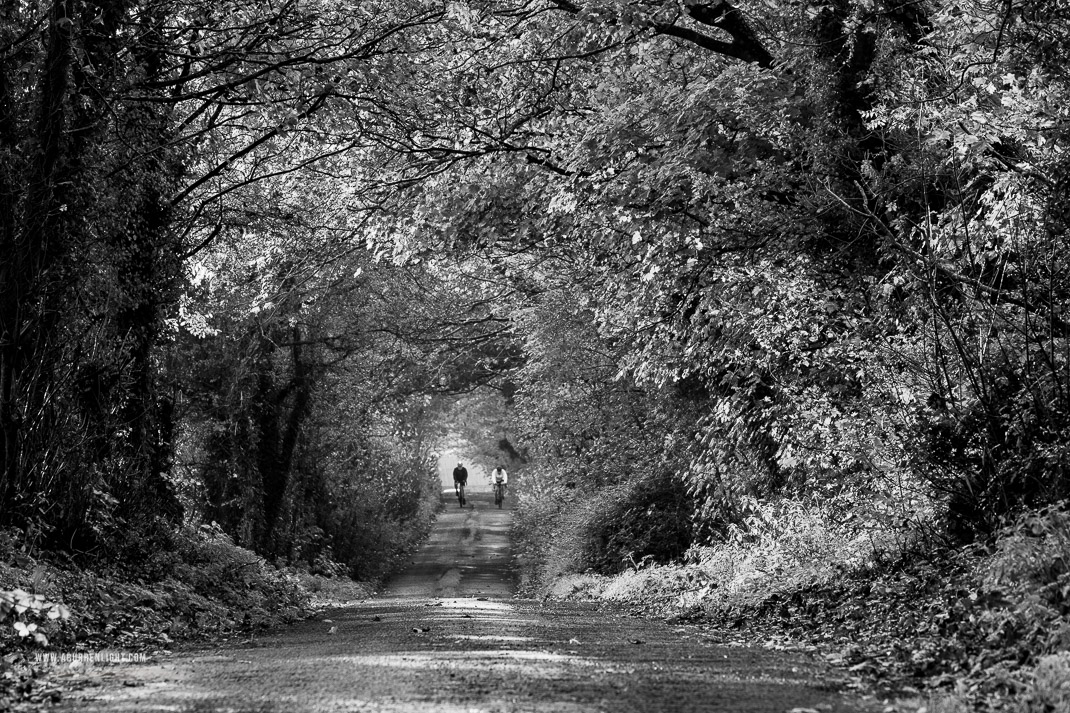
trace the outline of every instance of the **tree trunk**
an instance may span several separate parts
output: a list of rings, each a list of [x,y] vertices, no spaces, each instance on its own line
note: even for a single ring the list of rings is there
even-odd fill
[[[263,544],[265,553],[276,553],[275,533],[287,489],[290,483],[297,449],[306,417],[310,410],[312,381],[304,353],[302,330],[299,325],[294,325],[291,332],[292,342],[290,348],[292,375],[289,385],[271,400],[270,418],[264,420],[261,430],[261,454],[260,463],[263,486],[264,504],[264,535]],[[285,402],[291,393],[293,397],[289,411],[285,418],[285,428],[280,428]],[[267,393],[263,387],[260,394],[261,398],[266,397]],[[266,403],[261,406],[267,411],[268,407]]]
[[[29,476],[29,464],[47,460],[46,453],[24,453],[28,427],[23,414],[35,414],[37,429],[47,430],[47,419],[41,417],[48,408],[48,380],[57,311],[54,270],[67,248],[62,222],[66,141],[72,25],[68,3],[58,0],[50,7],[47,50],[44,63],[36,135],[36,149],[30,170],[26,200],[20,226],[16,190],[5,174],[2,198],[5,216],[2,240],[4,257],[0,271],[0,421],[3,470],[0,474],[0,522],[9,522],[15,516],[13,498],[24,490]],[[5,145],[17,144],[9,86],[5,77],[0,88],[0,131]],[[36,445],[49,443],[48,433],[36,437]]]

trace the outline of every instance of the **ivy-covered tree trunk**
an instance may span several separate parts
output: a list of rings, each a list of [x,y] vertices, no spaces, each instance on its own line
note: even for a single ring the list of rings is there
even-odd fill
[[[162,477],[170,461],[168,406],[157,395],[154,356],[165,307],[174,301],[181,253],[173,237],[170,197],[175,178],[168,102],[140,95],[141,87],[162,76],[160,21],[146,16],[145,31],[134,38],[123,34],[122,23],[131,9],[127,0],[107,0],[99,3],[59,2],[52,4],[37,83],[27,79],[23,68],[35,59],[35,33],[18,32],[20,18],[14,10],[2,17],[0,31],[13,47],[0,68],[0,242],[0,413],[0,521],[30,516],[60,545],[107,536],[100,525],[113,516],[142,518],[148,513],[177,514],[177,503]],[[38,97],[37,119],[29,124],[15,94]]]
[[[17,272],[15,262],[18,235],[16,213],[19,208],[17,178],[22,169],[18,156],[19,135],[12,74],[19,61],[25,58],[6,54],[0,61],[0,254],[6,256],[0,262],[0,518],[7,515],[7,492],[10,484],[17,478],[18,448],[17,410],[14,401],[16,339],[19,329]],[[13,43],[18,30],[13,26],[0,23],[0,42],[6,46]]]
[[[53,399],[52,368],[55,356],[55,331],[60,311],[59,296],[63,283],[58,272],[68,250],[64,195],[71,189],[65,173],[68,169],[66,132],[70,100],[69,76],[72,58],[72,23],[69,3],[56,1],[51,5],[48,18],[46,51],[40,84],[41,88],[30,163],[25,168],[28,188],[20,202],[13,181],[4,185],[6,206],[0,272],[0,422],[3,471],[0,475],[0,517],[5,523],[27,513],[32,499],[45,485],[41,471],[50,456]],[[14,69],[6,64],[0,98],[3,103],[0,131],[8,153],[3,159],[12,177],[20,173],[11,150],[19,139],[11,122],[14,98],[8,95]]]
[[[121,487],[124,517],[136,517],[140,513],[150,512],[163,514],[175,520],[181,515],[179,506],[164,477],[171,461],[172,409],[169,398],[159,393],[154,355],[157,345],[163,308],[170,302],[169,285],[175,282],[177,271],[176,246],[168,244],[170,217],[163,197],[158,190],[144,185],[138,212],[142,219],[131,229],[116,236],[127,245],[127,253],[121,263],[119,287],[128,305],[116,315],[116,337],[126,348],[118,352],[126,361],[127,393],[123,394],[121,420],[127,427],[124,448],[128,454],[128,464]],[[162,167],[153,164],[147,174],[162,175]]]
[[[169,108],[158,91],[142,100],[136,96],[127,118],[129,134],[140,139],[129,182],[131,191],[138,196],[132,220],[116,233],[112,248],[118,256],[118,293],[122,295],[122,307],[116,316],[116,336],[120,345],[127,346],[123,355],[128,373],[128,393],[124,395],[122,420],[128,425],[126,444],[130,465],[125,477],[123,517],[132,518],[145,511],[163,514],[171,520],[178,520],[182,510],[164,476],[171,463],[173,422],[173,410],[169,398],[159,393],[157,368],[154,359],[165,309],[177,302],[177,284],[182,274],[181,245],[175,236],[170,200],[180,169],[168,146],[173,143]],[[161,53],[165,49],[159,28],[166,23],[166,16],[155,12],[146,14],[149,25],[140,47],[134,54],[143,72],[146,87],[162,79],[164,70]]]

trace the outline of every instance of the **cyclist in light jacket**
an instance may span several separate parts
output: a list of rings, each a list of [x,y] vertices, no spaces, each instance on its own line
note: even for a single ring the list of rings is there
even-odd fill
[[[499,464],[492,470],[491,479],[493,484],[502,484],[504,490],[508,483],[508,474],[505,468]]]

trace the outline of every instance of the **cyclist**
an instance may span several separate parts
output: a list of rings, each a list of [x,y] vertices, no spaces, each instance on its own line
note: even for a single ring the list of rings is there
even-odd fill
[[[500,504],[500,498],[503,500],[508,482],[508,473],[500,463],[493,470],[491,474],[491,479],[496,492],[496,501]],[[500,490],[500,496],[497,495]]]
[[[465,499],[462,493],[462,487],[467,485],[468,472],[461,462],[458,462],[453,471],[453,476],[455,487],[455,491],[458,497],[461,506],[463,507],[465,503]]]

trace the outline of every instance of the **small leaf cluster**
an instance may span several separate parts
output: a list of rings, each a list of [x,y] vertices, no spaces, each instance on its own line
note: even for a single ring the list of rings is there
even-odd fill
[[[38,622],[64,620],[70,618],[70,610],[63,604],[48,601],[43,594],[34,594],[18,588],[0,592],[0,623],[11,623],[15,634],[21,639],[30,640],[45,647],[49,644],[47,636],[41,628]]]

